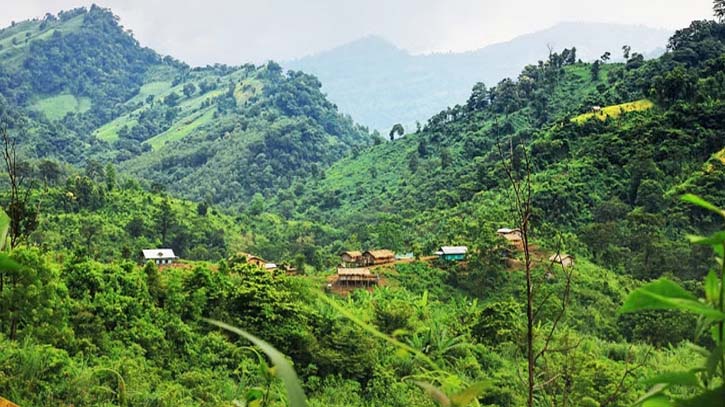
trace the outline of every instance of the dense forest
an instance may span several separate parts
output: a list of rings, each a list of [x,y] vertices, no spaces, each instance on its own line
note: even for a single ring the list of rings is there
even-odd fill
[[[395,125],[387,140],[346,118],[327,100],[316,77],[275,64],[193,68],[141,46],[109,10],[94,6],[13,24],[0,32],[0,110],[3,171],[0,184],[0,397],[23,406],[482,406],[721,406],[725,396],[723,277],[725,192],[725,23],[703,19],[675,32],[662,56],[650,60],[626,44],[590,63],[580,61],[575,48],[559,50],[492,86],[475,83],[468,99],[437,114],[408,134]],[[339,253],[386,248],[399,257],[371,268],[374,285],[340,287]],[[172,248],[180,259],[170,266],[143,262],[142,249]],[[464,261],[446,261],[442,246],[467,247]],[[725,4],[715,1],[716,17],[723,19]],[[520,240],[506,240],[514,228]]]

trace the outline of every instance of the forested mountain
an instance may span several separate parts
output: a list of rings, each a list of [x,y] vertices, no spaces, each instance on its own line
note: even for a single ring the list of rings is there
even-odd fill
[[[274,62],[258,67],[248,64],[241,67],[217,66],[191,69],[183,63],[141,47],[133,37],[119,25],[118,19],[108,10],[94,6],[89,9],[78,9],[19,23],[0,31],[0,108],[16,113],[9,125],[26,135],[24,145],[31,156],[56,158],[73,163],[83,163],[91,159],[113,162],[148,181],[183,196],[217,202],[236,203],[255,194],[289,186],[299,177],[314,175],[355,146],[369,142],[367,131],[340,114],[322,94],[318,79],[300,72],[285,72]]]
[[[599,58],[604,52],[611,52],[613,60],[621,60],[621,49],[625,44],[647,57],[655,57],[661,54],[671,32],[638,26],[598,23],[579,23],[571,22],[558,24],[548,29],[520,36],[506,42],[490,45],[474,51],[455,53],[436,53],[424,55],[414,55],[378,37],[367,37],[325,52],[288,62],[283,65],[316,75],[323,84],[323,90],[345,113],[349,113],[357,121],[385,133],[396,123],[402,123],[407,130],[414,130],[416,121],[423,122],[443,108],[457,104],[466,99],[474,82],[483,82],[491,86],[504,78],[516,76],[524,65],[547,58],[549,45],[555,50],[576,47],[576,59],[589,62]]]

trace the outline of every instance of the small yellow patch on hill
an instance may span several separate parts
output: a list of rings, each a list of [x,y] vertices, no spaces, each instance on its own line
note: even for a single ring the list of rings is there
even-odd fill
[[[713,158],[718,161],[724,165],[725,165],[725,149],[723,149],[713,155]],[[705,172],[709,174],[710,173],[711,173],[715,170],[714,161],[710,160],[709,160],[705,167]]]
[[[715,156],[716,158],[724,164],[725,164],[725,148],[716,153]]]
[[[616,105],[613,105],[601,108],[599,111],[582,114],[571,119],[573,123],[581,124],[594,117],[600,120],[604,120],[609,117],[615,118],[623,113],[637,111],[642,111],[650,109],[655,105],[650,100],[645,99],[634,101]]]

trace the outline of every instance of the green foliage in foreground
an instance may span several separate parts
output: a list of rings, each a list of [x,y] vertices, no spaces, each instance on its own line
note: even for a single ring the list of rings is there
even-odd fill
[[[423,263],[402,264],[388,274],[389,285],[373,292],[357,291],[345,299],[330,297],[320,302],[322,276],[291,277],[241,264],[158,269],[151,264],[141,267],[128,262],[106,264],[71,255],[44,256],[36,249],[17,249],[10,256],[21,267],[11,272],[4,267],[0,335],[0,385],[5,396],[22,405],[234,405],[235,400],[249,405],[282,406],[288,398],[279,380],[258,351],[234,336],[223,335],[204,321],[209,317],[242,328],[288,355],[299,375],[310,406],[433,406],[432,392],[445,405],[446,396],[453,406],[470,399],[475,405],[520,406],[525,393],[516,378],[523,367],[518,349],[523,342],[522,305],[515,300],[521,296],[522,274],[475,267],[464,270],[435,268]],[[586,400],[605,401],[613,397],[609,405],[626,406],[646,390],[627,370],[641,363],[636,376],[650,376],[680,367],[695,368],[701,358],[687,345],[674,342],[672,347],[655,348],[644,344],[628,345],[622,341],[628,327],[609,312],[635,283],[580,260],[573,295],[573,305],[564,331],[555,337],[556,347],[578,344],[566,357],[552,354],[547,363],[549,370],[565,369],[571,376],[570,388],[548,390],[575,405]],[[475,297],[450,284],[458,273],[485,275]],[[370,335],[371,330],[386,333],[411,351]],[[543,334],[557,310],[543,308]],[[551,281],[541,289],[557,293],[563,281]],[[467,388],[480,390],[480,395],[471,399]],[[17,316],[14,333],[8,321]]]
[[[635,404],[645,406],[721,406],[725,396],[725,230],[721,230],[708,237],[691,236],[690,240],[695,244],[710,246],[714,250],[719,271],[711,270],[705,278],[704,285],[705,299],[701,300],[671,280],[663,278],[643,286],[631,293],[621,307],[620,312],[634,312],[644,310],[677,310],[696,314],[700,319],[698,334],[709,335],[712,345],[709,349],[697,348],[706,360],[702,366],[689,370],[681,370],[663,373],[647,380],[646,384],[655,385]],[[685,195],[682,199],[721,216],[725,221],[725,211],[695,195]],[[681,387],[694,389],[696,395],[687,398],[677,397],[668,397],[664,392],[672,387]]]

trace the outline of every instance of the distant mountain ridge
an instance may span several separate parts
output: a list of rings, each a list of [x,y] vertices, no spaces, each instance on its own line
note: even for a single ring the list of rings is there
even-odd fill
[[[525,65],[547,57],[549,44],[555,51],[576,46],[578,59],[592,61],[608,50],[614,60],[621,59],[621,47],[626,44],[647,57],[656,57],[664,52],[663,46],[671,35],[671,31],[637,26],[603,23],[564,22],[545,30],[519,36],[509,41],[490,45],[477,50],[457,53],[412,54],[377,36],[368,36],[330,50],[284,63],[287,68],[304,71],[317,76],[323,84],[323,90],[339,108],[360,123],[385,132],[395,123],[403,123],[408,130],[418,121],[423,121],[448,106],[464,103],[475,83],[481,81],[490,86],[507,77],[515,77]]]

